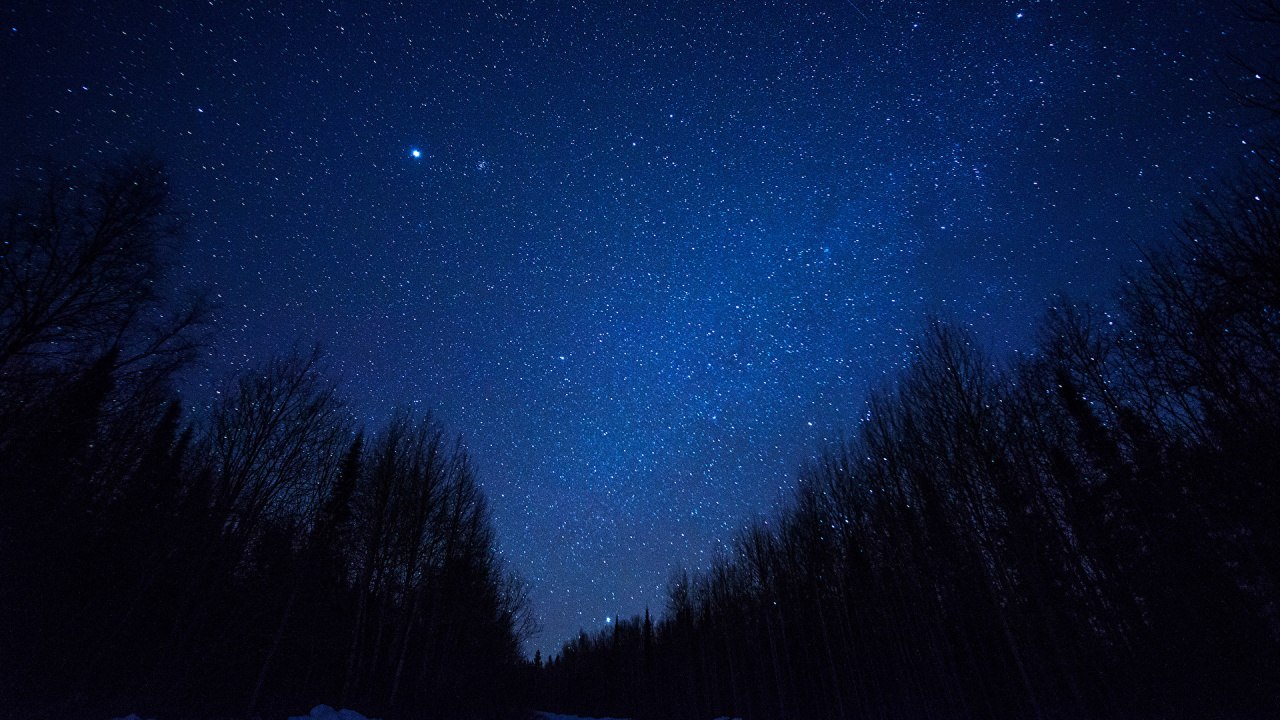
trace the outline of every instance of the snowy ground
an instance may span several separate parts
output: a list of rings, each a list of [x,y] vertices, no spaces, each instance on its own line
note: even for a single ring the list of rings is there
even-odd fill
[[[315,707],[311,710],[309,715],[303,716],[293,716],[287,720],[370,720],[356,711],[348,709],[335,710],[331,707],[323,704]]]

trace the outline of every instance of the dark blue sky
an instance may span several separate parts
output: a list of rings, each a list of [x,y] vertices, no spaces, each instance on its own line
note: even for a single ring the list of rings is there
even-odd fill
[[[864,393],[900,369],[927,312],[967,323],[998,353],[1026,347],[1047,297],[1056,290],[1106,303],[1140,248],[1165,239],[1193,193],[1233,170],[1259,126],[1230,97],[1245,75],[1227,56],[1256,52],[1245,26],[1217,1],[1048,0],[776,2],[313,2],[40,3],[20,0],[0,11],[0,156],[8,169],[42,156],[81,162],[127,149],[152,150],[169,163],[181,201],[195,214],[179,280],[213,287],[223,304],[216,354],[186,392],[194,404],[217,378],[278,351],[322,341],[358,416],[374,427],[397,405],[427,407],[468,442],[491,500],[505,559],[528,579],[545,631],[533,646],[551,652],[580,629],[663,606],[665,581],[676,567],[702,568],[744,523],[784,499],[803,461],[857,422]]]

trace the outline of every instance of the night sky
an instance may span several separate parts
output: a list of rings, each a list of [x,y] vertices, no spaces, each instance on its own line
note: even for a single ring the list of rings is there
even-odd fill
[[[216,352],[183,388],[191,406],[206,401],[216,380],[277,352],[321,342],[357,417],[373,429],[398,405],[429,409],[470,447],[494,513],[503,558],[527,579],[545,632],[529,647],[552,653],[578,630],[664,606],[664,586],[674,568],[703,568],[744,524],[785,500],[803,462],[857,422],[867,388],[883,386],[910,356],[912,339],[931,312],[967,325],[997,354],[1028,347],[1047,298],[1056,291],[1106,303],[1144,248],[1165,239],[1192,195],[1232,171],[1262,126],[1231,98],[1245,74],[1228,56],[1251,53],[1250,30],[1217,0],[718,2],[105,2],[81,4],[19,0],[0,9],[0,157],[6,173],[46,158],[85,163],[133,149],[154,152],[170,166],[179,203],[194,214],[176,282],[210,287],[221,304]]]

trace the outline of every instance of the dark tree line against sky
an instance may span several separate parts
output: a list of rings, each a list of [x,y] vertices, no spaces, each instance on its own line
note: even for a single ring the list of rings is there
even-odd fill
[[[90,717],[141,704],[154,714],[279,716],[324,700],[385,712],[437,715],[505,706],[532,622],[522,582],[498,561],[487,506],[463,447],[429,417],[401,411],[368,435],[356,428],[318,355],[284,355],[230,379],[205,415],[186,415],[171,388],[174,377],[208,341],[206,303],[163,296],[168,245],[178,237],[164,170],[153,161],[128,156],[90,173],[51,170],[12,197],[5,218],[0,296],[0,603],[0,715],[8,717]]]
[[[955,323],[930,322],[909,369],[870,399],[866,416],[851,436],[808,467],[788,508],[743,530],[732,550],[705,571],[673,578],[667,610],[655,624],[647,615],[571,642],[540,671],[543,702],[568,713],[649,718],[1032,717],[1272,717],[1280,708],[1280,536],[1276,520],[1280,507],[1280,217],[1280,156],[1269,147],[1256,152],[1241,178],[1203,198],[1170,245],[1123,285],[1121,310],[1113,315],[1062,299],[1047,311],[1035,351],[996,361]]]
[[[509,711],[526,701],[581,714],[647,717],[1265,717],[1280,707],[1280,580],[1275,469],[1280,463],[1280,186],[1277,150],[1263,147],[1234,180],[1203,196],[1169,244],[1122,284],[1118,313],[1060,299],[1047,311],[1035,351],[997,361],[955,322],[930,321],[907,371],[871,397],[859,427],[806,469],[794,498],[773,518],[752,523],[708,570],[673,577],[664,615],[620,622],[595,636],[582,635],[546,664],[525,664],[519,648],[536,628],[522,582],[498,561],[485,501],[463,447],[429,417],[402,410],[367,434],[353,423],[318,354],[282,356],[231,379],[204,416],[186,418],[169,383],[209,339],[204,302],[163,294],[166,245],[177,237],[163,169],[133,156],[86,175],[53,170],[11,198],[5,225],[0,425],[0,519],[4,696],[14,716],[65,717],[138,701],[172,712],[272,714],[324,699],[381,712],[426,716]]]
[[[1058,297],[1045,310],[1035,345],[1023,354],[992,355],[959,316],[925,322],[903,369],[872,394],[848,435],[801,469],[797,490],[776,513],[747,525],[714,562],[671,576],[666,607],[572,640],[546,662],[522,656],[538,627],[525,582],[503,560],[474,457],[433,415],[403,409],[365,425],[351,407],[379,405],[342,392],[320,352],[284,352],[228,374],[205,408],[187,409],[174,388],[218,339],[208,297],[184,290],[176,253],[184,228],[162,163],[135,153],[69,168],[46,163],[11,188],[0,228],[0,704],[0,716],[98,719],[127,708],[165,717],[279,717],[324,702],[393,718],[517,716],[527,707],[634,718],[1065,718],[1274,717],[1280,708],[1280,262],[1280,147],[1255,144],[1234,178],[1202,193],[1166,247],[1151,251],[1120,285],[1114,308]],[[1276,74],[1243,61],[1253,79],[1237,90],[1247,104],[1280,116]],[[1269,1],[1243,11],[1255,22],[1276,26],[1280,8]],[[479,159],[474,177],[489,178],[489,160]]]
[[[753,522],[708,570],[674,575],[662,618],[637,617],[591,635],[583,633],[538,671],[541,702],[564,712],[646,718],[1037,717],[1265,718],[1280,712],[1280,485],[1280,149],[1267,144],[1252,149],[1237,176],[1202,194],[1165,248],[1145,253],[1143,265],[1121,283],[1114,313],[1060,296],[1048,308],[1032,351],[995,359],[958,323],[934,318],[922,332],[910,367],[869,398],[866,414],[851,435],[806,467],[792,501],[774,516]],[[1280,111],[1274,74],[1260,67],[1241,98],[1274,116]],[[1268,2],[1245,11],[1258,23],[1280,22],[1280,7]]]

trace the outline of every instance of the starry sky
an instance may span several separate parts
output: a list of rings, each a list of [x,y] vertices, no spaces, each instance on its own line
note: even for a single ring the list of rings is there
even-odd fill
[[[194,215],[175,281],[211,288],[221,304],[215,353],[183,390],[193,404],[224,376],[277,352],[321,342],[357,417],[373,429],[397,406],[428,408],[468,444],[492,506],[503,558],[526,578],[544,631],[529,647],[550,655],[577,632],[665,605],[663,588],[674,568],[703,568],[748,520],[770,513],[787,495],[803,462],[857,423],[866,389],[882,386],[910,357],[912,339],[930,313],[967,324],[997,354],[1028,347],[1046,300],[1055,291],[1106,303],[1143,248],[1165,239],[1192,195],[1230,172],[1262,127],[1232,96],[1247,74],[1229,58],[1256,52],[1260,37],[1216,0],[731,1],[257,2],[234,0],[75,2],[17,0],[0,9],[0,158],[7,173],[44,157],[84,163],[125,150],[150,151],[168,162],[179,203]]]

